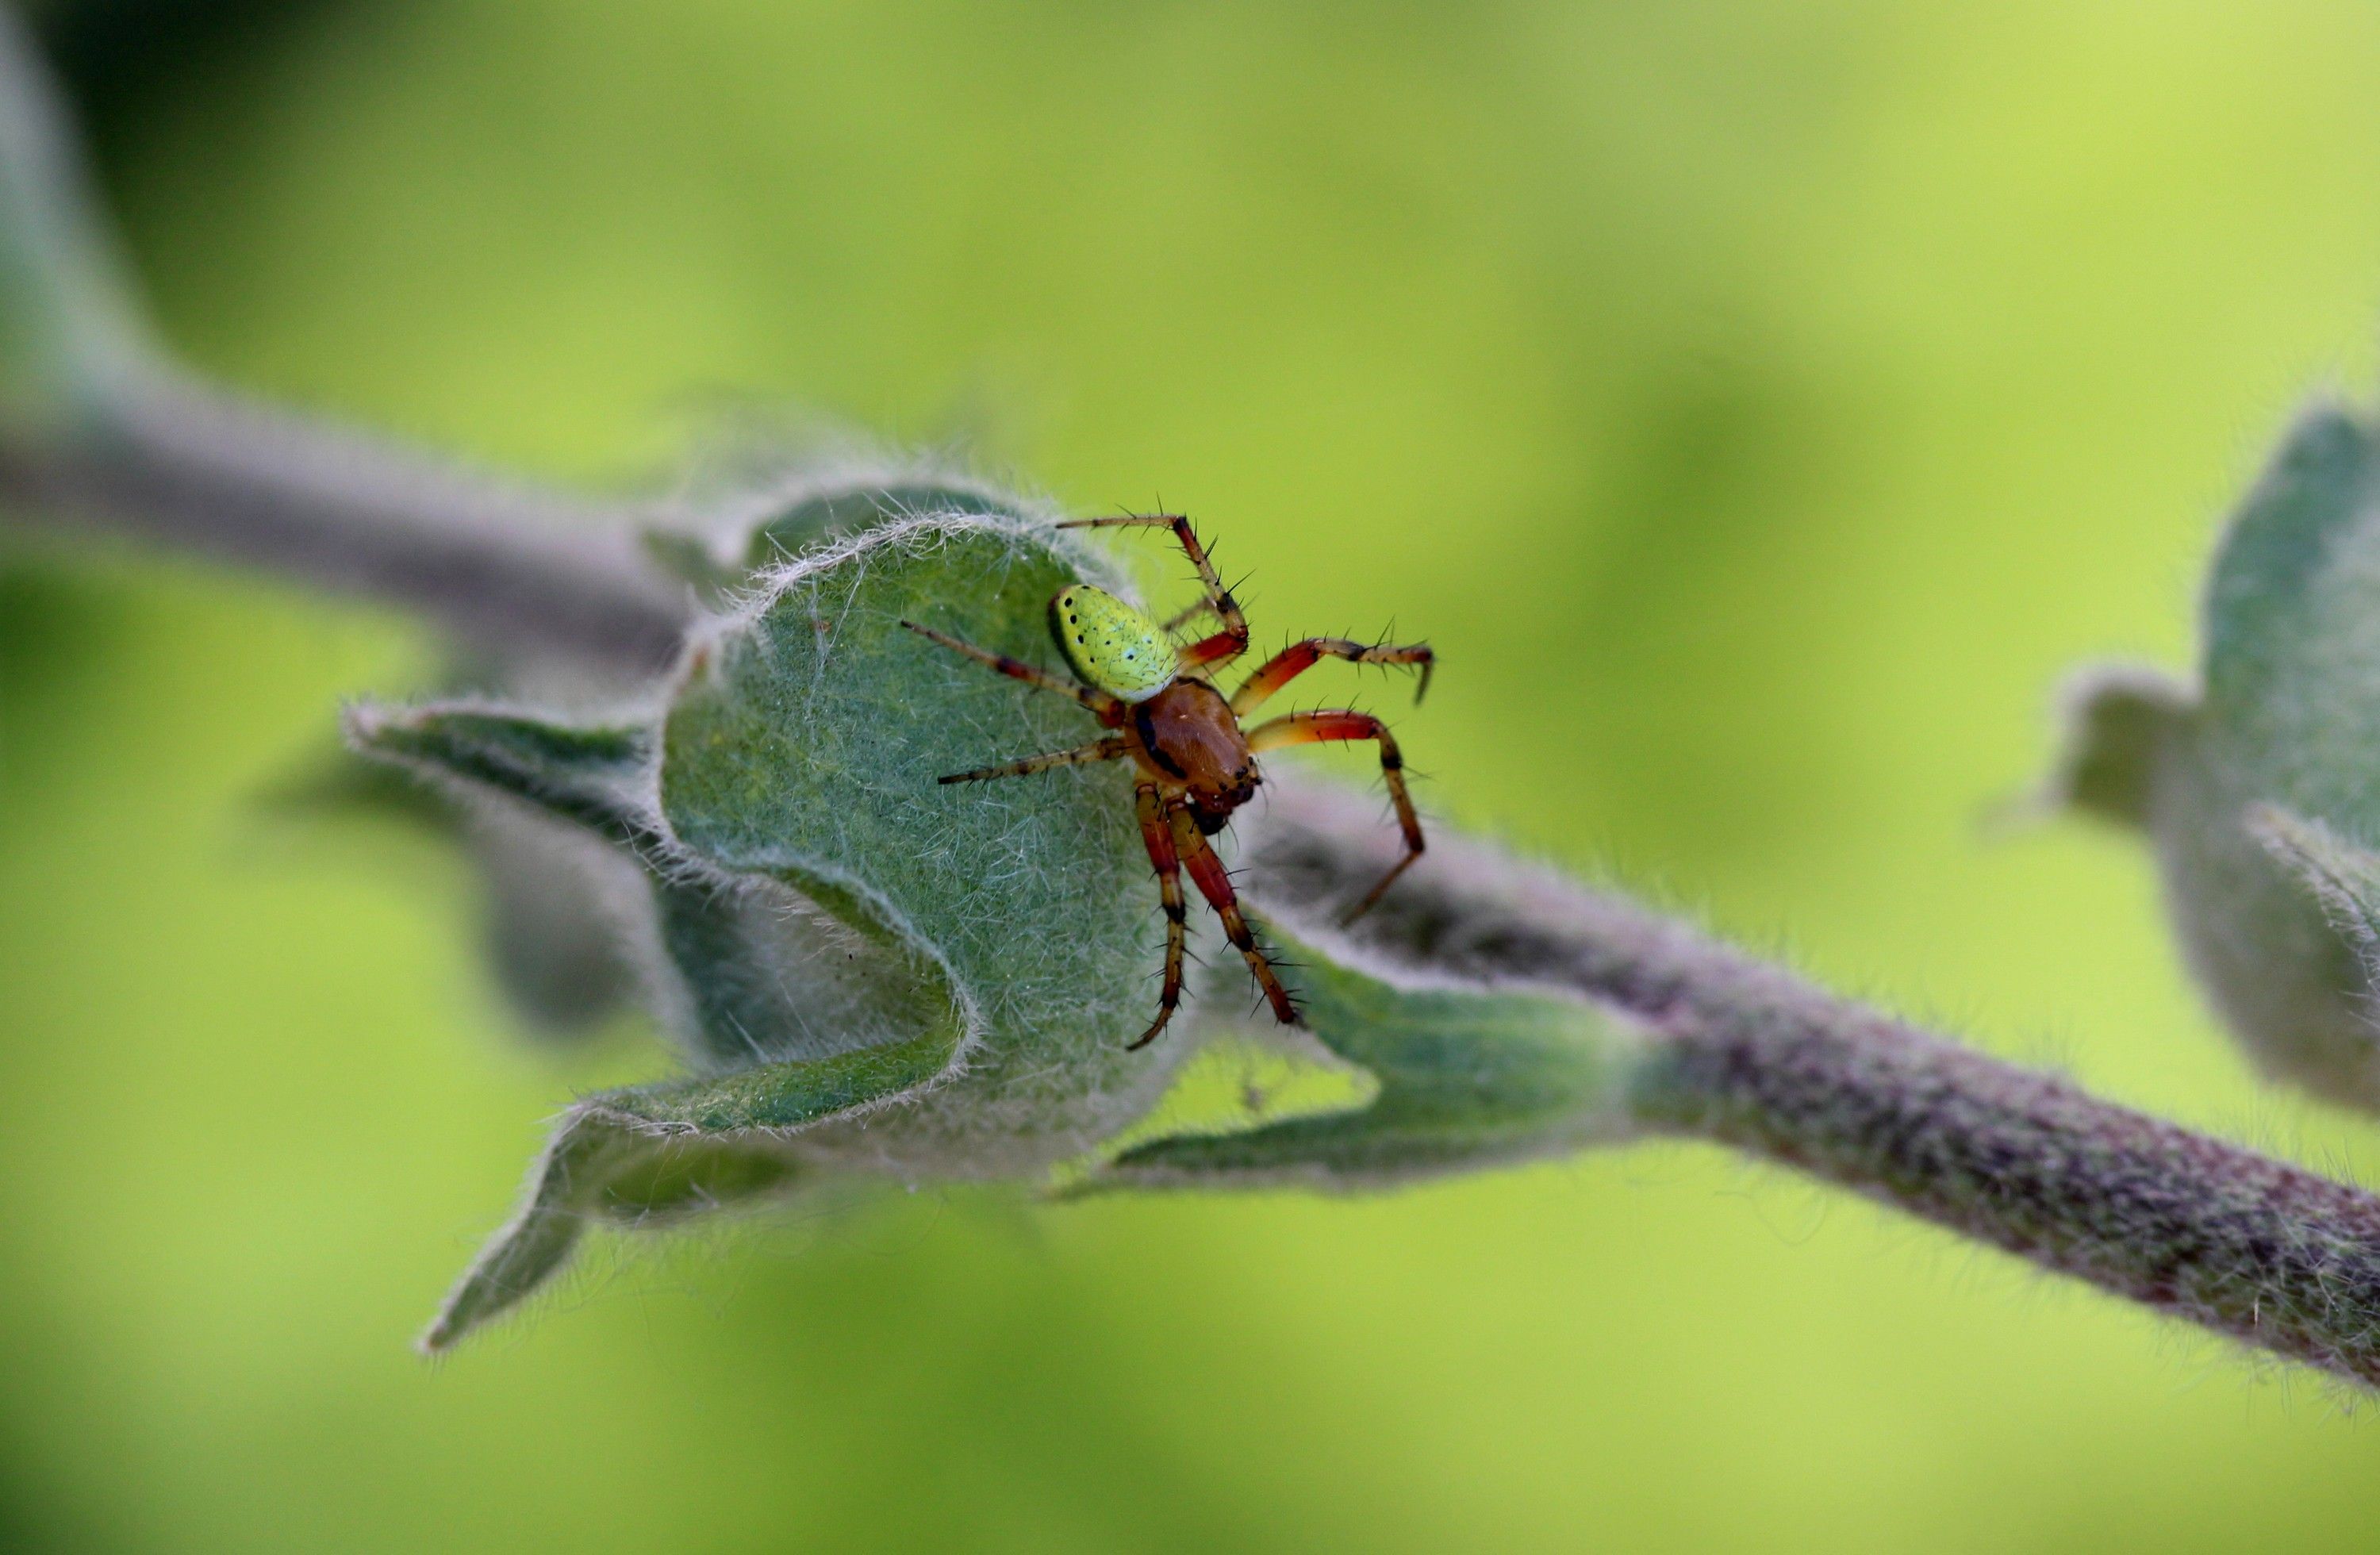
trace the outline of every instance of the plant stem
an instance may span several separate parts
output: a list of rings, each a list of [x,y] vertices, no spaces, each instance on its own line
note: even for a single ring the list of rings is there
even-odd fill
[[[688,589],[663,577],[641,555],[637,513],[502,483],[424,456],[151,372],[120,383],[98,422],[62,435],[0,431],[0,501],[14,517],[114,530],[415,611],[482,648],[570,658],[609,674],[652,674],[667,666],[695,608]]]
[[[1432,852],[1357,928],[1371,947],[1464,976],[1562,984],[1633,1012],[1667,1036],[1632,1099],[1647,1127],[1714,1140],[1822,1177],[2101,1288],[2367,1385],[2380,1386],[2380,1198],[2280,1161],[2094,1098],[2065,1077],[2009,1064],[1836,996],[1627,902],[1595,893],[1476,843],[1460,840]],[[1259,889],[1309,911],[1354,900],[1393,854],[1367,805],[1328,790],[1282,787],[1251,844]]]

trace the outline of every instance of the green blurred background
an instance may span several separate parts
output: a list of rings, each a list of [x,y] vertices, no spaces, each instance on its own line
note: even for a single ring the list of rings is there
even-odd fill
[[[912,442],[954,435],[1078,505],[1184,504],[1251,584],[1259,631],[1398,627],[1439,645],[1438,693],[1399,726],[1438,813],[1670,901],[1825,978],[2130,1101],[2339,1171],[2380,1171],[2374,1126],[2257,1087],[2185,987],[2136,848],[2070,826],[1992,842],[1981,817],[2040,764],[2049,687],[2071,661],[2112,650],[2186,662],[2192,589],[2218,515],[2302,395],[2368,383],[2380,279],[2380,17],[2351,4],[1108,5],[347,0],[159,18],[119,4],[67,34],[124,223],[170,334],[202,366],[267,394],[560,479],[650,482],[732,407],[799,403]],[[1061,1209],[935,1190],[650,1246],[603,1245],[561,1297],[435,1367],[406,1342],[510,1197],[546,1119],[574,1091],[660,1069],[660,1048],[632,1027],[574,1056],[518,1041],[476,961],[467,874],[422,847],[313,841],[259,818],[253,796],[322,749],[338,698],[418,684],[432,661],[405,624],[188,567],[30,558],[0,578],[0,1544],[120,1549],[2062,1549],[2369,1547],[2380,1438],[2329,1390],[1850,1198],[1697,1147],[1651,1147],[1373,1201],[1128,1199]]]

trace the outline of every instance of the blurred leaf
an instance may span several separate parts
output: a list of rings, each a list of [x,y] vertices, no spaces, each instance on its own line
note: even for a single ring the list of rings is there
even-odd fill
[[[2206,592],[2204,687],[2199,694],[2128,670],[2093,675],[2072,707],[2073,731],[2058,789],[2073,807],[2145,828],[2164,867],[2176,929],[2204,987],[2234,1032],[2265,1068],[2339,1101],[2380,1109],[2380,1024],[2374,1023],[2368,839],[2380,837],[2380,457],[2372,431],[2341,408],[2320,406],[2301,418],[2226,532]]]
[[[468,848],[482,879],[482,941],[499,990],[533,1033],[550,1039],[592,1035],[634,996],[637,978],[625,946],[620,916],[611,908],[616,868],[583,838],[508,813],[481,809],[462,818]]]
[[[2151,826],[2157,777],[2171,755],[2174,742],[2187,737],[2197,695],[2164,672],[2129,665],[2107,665],[2086,670],[2070,681],[2063,699],[2067,744],[2042,797],[2050,808],[2068,808],[2112,823],[2144,829]]]
[[[326,822],[384,821],[463,851],[476,874],[487,962],[511,1008],[540,1036],[560,1038],[589,1033],[621,1006],[634,984],[618,916],[606,901],[615,865],[581,832],[523,808],[469,802],[424,784],[391,765],[362,761],[342,751],[263,795],[264,808],[276,817]]]
[[[2277,806],[2258,804],[2247,813],[2248,830],[2299,880],[2325,911],[2335,930],[2360,954],[2367,982],[2380,978],[2380,856],[2341,840],[2323,822],[2300,817]]]

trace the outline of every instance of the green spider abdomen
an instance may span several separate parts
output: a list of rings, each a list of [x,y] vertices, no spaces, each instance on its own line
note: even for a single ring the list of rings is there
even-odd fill
[[[1128,702],[1143,702],[1174,680],[1180,672],[1179,654],[1160,624],[1144,612],[1095,586],[1075,585],[1060,591],[1050,601],[1051,630],[1069,665],[1084,682]]]

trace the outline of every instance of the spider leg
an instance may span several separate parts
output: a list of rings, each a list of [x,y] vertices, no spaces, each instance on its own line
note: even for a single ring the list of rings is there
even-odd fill
[[[1249,749],[1258,752],[1303,744],[1374,739],[1379,746],[1382,771],[1403,836],[1406,853],[1341,921],[1351,924],[1376,905],[1392,883],[1424,854],[1426,844],[1420,822],[1403,779],[1402,756],[1389,729],[1376,717],[1357,711],[1337,710],[1294,714],[1267,722],[1247,732]]]
[[[1127,1048],[1135,1051],[1153,1041],[1167,1027],[1178,1004],[1183,985],[1186,931],[1186,912],[1179,878],[1180,859],[1164,802],[1156,784],[1144,780],[1136,787],[1136,808],[1145,844],[1157,874],[1167,924],[1166,960],[1158,1014],[1152,1025]]]
[[[1220,580],[1204,547],[1193,530],[1186,516],[1178,515],[1102,516],[1061,522],[1059,528],[1170,527],[1201,579],[1206,594],[1199,610],[1212,608],[1225,630],[1182,649],[1182,662],[1185,670],[1231,662],[1245,651],[1250,635],[1248,626],[1229,589]],[[1176,619],[1184,625],[1199,613],[1194,610]]]
[[[899,625],[938,644],[984,664],[1000,673],[1039,688],[1065,695],[1109,722],[1119,704],[1107,694],[1059,678],[1020,660],[976,647],[958,638],[905,619]]]
[[[1368,645],[1343,638],[1312,638],[1289,645],[1258,668],[1230,699],[1233,713],[1244,716],[1257,708],[1290,682],[1325,658],[1337,658],[1357,664],[1418,665],[1420,673],[1415,699],[1417,705],[1426,694],[1434,666],[1434,651],[1426,644],[1402,646]]]
[[[1202,615],[1211,613],[1215,608],[1211,601],[1203,597],[1162,623],[1162,628],[1169,636],[1181,631]]]
[[[1221,921],[1228,938],[1242,954],[1281,1025],[1299,1025],[1299,1011],[1264,952],[1259,948],[1239,907],[1235,891],[1221,862],[1186,808],[1176,808],[1171,813],[1172,830],[1184,865],[1193,881]]]
[[[1129,743],[1123,735],[1107,736],[1083,747],[1032,757],[1011,762],[943,776],[937,783],[948,784],[1027,775],[1061,767],[1116,759],[1128,754]]]

